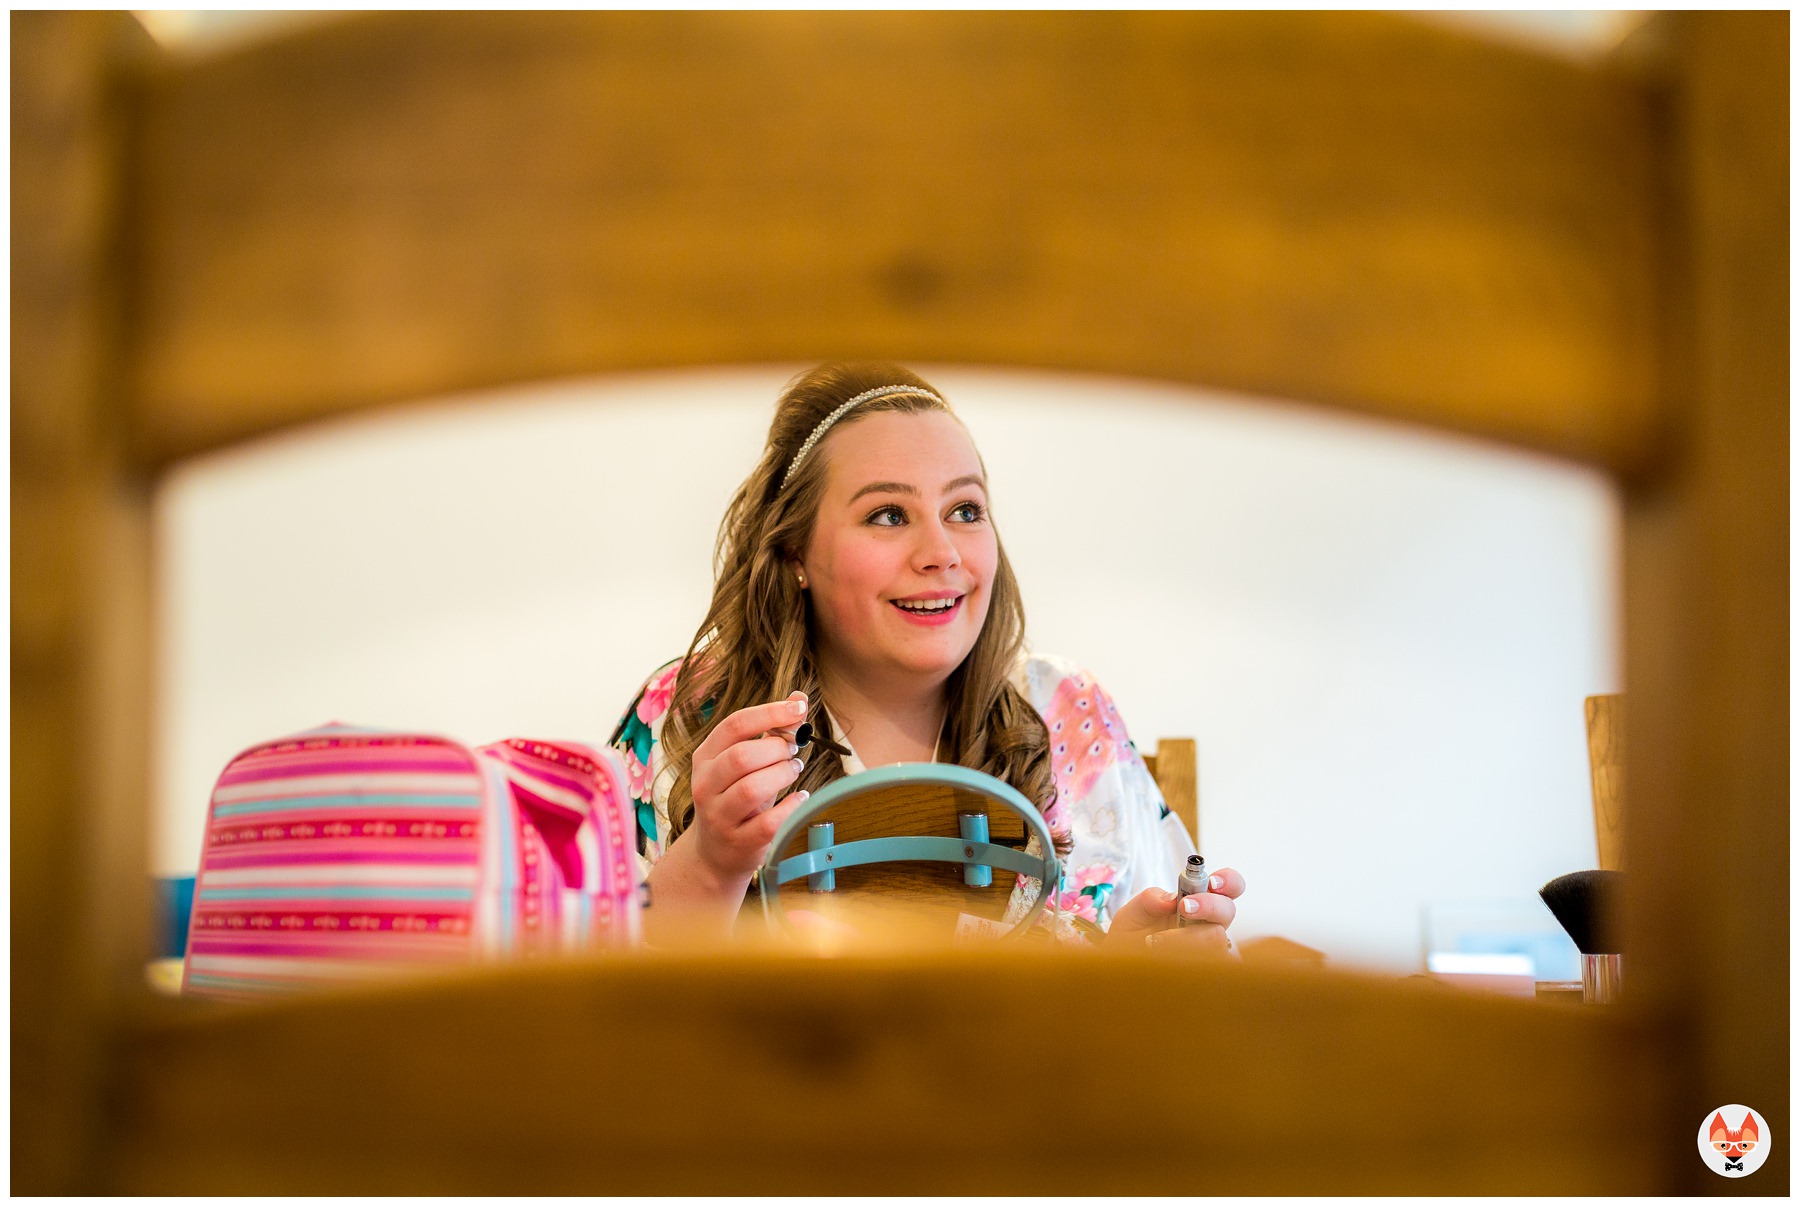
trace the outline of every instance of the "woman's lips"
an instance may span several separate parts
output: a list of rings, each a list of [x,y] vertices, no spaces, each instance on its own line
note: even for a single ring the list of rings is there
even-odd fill
[[[890,601],[890,605],[907,621],[924,626],[940,626],[948,623],[956,617],[967,597],[962,595],[949,607],[923,612],[910,610],[901,606],[897,601]]]

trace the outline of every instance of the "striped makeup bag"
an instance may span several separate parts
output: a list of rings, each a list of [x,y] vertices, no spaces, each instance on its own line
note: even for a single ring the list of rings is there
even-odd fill
[[[212,796],[195,890],[183,974],[183,991],[206,996],[241,997],[343,983],[403,970],[628,945],[638,937],[639,901],[635,862],[635,824],[619,754],[580,745],[513,739],[476,749],[436,736],[332,725],[250,748],[232,760],[221,774]]]

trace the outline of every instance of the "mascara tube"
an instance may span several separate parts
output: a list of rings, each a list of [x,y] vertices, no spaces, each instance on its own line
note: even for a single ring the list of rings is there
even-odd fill
[[[1208,892],[1208,874],[1203,856],[1196,854],[1189,856],[1178,881],[1175,924],[1179,927],[1191,924],[1181,910],[1181,900],[1188,896]]]

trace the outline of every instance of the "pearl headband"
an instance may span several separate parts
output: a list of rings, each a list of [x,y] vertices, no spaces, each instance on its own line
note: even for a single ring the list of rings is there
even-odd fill
[[[906,385],[889,385],[872,389],[854,396],[827,415],[817,426],[799,448],[783,477],[780,488],[784,489],[800,465],[816,444],[840,418],[861,403],[878,398],[899,394],[915,394],[930,398],[947,408],[948,404],[931,390],[922,387]]]

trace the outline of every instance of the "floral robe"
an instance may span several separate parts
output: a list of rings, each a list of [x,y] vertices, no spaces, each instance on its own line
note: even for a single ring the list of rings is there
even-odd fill
[[[1074,917],[1107,929],[1115,908],[1148,887],[1174,890],[1181,867],[1195,848],[1181,821],[1170,812],[1109,696],[1089,675],[1062,659],[1036,654],[1023,657],[1012,679],[1043,718],[1049,730],[1056,800],[1045,819],[1054,836],[1068,835],[1074,841],[1050,915],[1058,932],[1068,933]],[[610,741],[624,756],[639,825],[640,874],[646,875],[665,847],[668,834],[668,791],[675,775],[664,764],[659,740],[681,663],[678,658],[653,674],[624,714]],[[1008,918],[1018,917],[1036,901],[1036,883],[1022,878],[1008,909]],[[853,754],[844,761],[847,774],[863,769]]]

